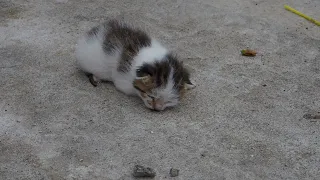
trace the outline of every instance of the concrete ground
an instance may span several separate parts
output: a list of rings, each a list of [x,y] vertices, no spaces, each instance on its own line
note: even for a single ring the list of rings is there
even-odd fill
[[[125,180],[133,179],[131,173],[135,164],[145,165],[155,169],[157,173],[156,179],[211,180],[304,179],[320,179],[320,119],[312,119],[320,110],[320,28],[283,8],[284,2],[315,18],[320,19],[320,0],[289,0],[285,2],[277,0],[204,0],[200,1],[190,0],[53,0],[49,1],[29,0],[0,0],[0,133],[0,180],[22,179],[38,180],[42,179]],[[193,71],[193,78],[198,87],[188,93],[187,97],[179,107],[159,113],[148,111],[139,99],[126,96],[116,90],[112,84],[106,83],[94,88],[75,63],[74,49],[77,38],[85,31],[111,17],[121,17],[145,29],[177,53]],[[248,47],[258,50],[258,55],[254,58],[240,56],[240,50]],[[168,175],[171,167],[180,169],[180,175],[174,179]]]

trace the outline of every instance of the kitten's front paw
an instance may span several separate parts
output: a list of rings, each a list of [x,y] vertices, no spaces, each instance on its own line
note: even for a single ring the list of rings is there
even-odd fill
[[[94,75],[90,74],[91,75],[88,75],[89,80],[91,84],[95,87],[97,87],[97,86],[99,82],[99,81]]]

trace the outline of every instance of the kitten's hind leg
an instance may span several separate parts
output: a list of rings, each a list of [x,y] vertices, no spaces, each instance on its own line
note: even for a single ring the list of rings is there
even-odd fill
[[[95,87],[97,87],[97,86],[100,81],[100,80],[93,75],[94,74],[86,73],[87,77],[88,77],[91,84]]]

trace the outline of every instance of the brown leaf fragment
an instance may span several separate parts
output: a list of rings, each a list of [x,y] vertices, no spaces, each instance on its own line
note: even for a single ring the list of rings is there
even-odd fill
[[[248,49],[244,49],[246,50],[242,50],[241,53],[243,56],[256,56],[257,52],[254,50]]]

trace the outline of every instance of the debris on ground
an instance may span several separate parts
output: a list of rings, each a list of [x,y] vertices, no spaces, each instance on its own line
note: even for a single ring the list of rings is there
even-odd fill
[[[246,50],[242,50],[241,53],[243,56],[256,56],[257,52],[254,50],[248,49],[244,49]]]
[[[308,114],[310,113],[306,114],[303,116],[305,119],[320,119],[320,114]]]
[[[170,171],[170,175],[171,177],[175,177],[179,175],[179,170],[177,169],[171,168]]]
[[[133,173],[134,178],[135,177],[152,177],[152,178],[156,176],[156,173],[152,168],[146,167],[139,165],[135,165]]]
[[[320,21],[318,21],[306,15],[291,7],[287,5],[284,5],[284,8],[289,11],[294,13],[304,18],[317,25],[320,26]]]

